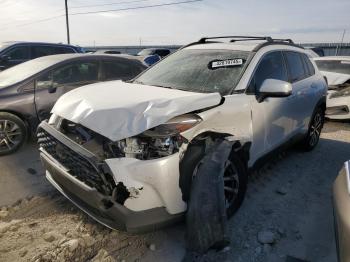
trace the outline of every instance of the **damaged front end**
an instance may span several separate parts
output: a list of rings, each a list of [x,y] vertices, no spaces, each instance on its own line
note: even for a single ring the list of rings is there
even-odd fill
[[[187,141],[179,134],[197,124],[202,120],[197,116],[190,113],[174,118],[164,124],[148,130],[136,136],[115,141],[109,139],[83,126],[54,115],[50,120],[50,123],[42,122],[38,129],[38,141],[40,148],[42,161],[47,171],[47,178],[58,190],[84,211],[101,223],[109,227],[131,232],[140,232],[161,227],[180,219],[187,206],[181,199],[181,190],[177,187],[169,190],[169,185],[178,184],[180,154],[181,148]]]

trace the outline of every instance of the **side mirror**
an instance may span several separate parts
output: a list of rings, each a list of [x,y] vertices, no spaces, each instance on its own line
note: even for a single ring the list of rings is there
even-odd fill
[[[265,98],[270,97],[287,97],[291,95],[292,93],[292,85],[288,82],[275,79],[266,79],[262,84],[259,91],[258,97],[258,101],[259,103],[263,101],[264,101]]]
[[[52,84],[48,87],[48,92],[51,93],[55,93],[57,89],[57,87]]]

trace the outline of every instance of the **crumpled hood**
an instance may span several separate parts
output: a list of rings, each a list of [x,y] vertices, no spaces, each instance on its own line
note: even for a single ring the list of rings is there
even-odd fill
[[[212,106],[218,105],[221,100],[221,95],[217,93],[208,94],[189,92],[172,89],[130,83],[126,83],[121,81],[111,81],[84,86],[67,93],[60,97],[52,110],[54,114],[84,126],[114,141],[140,134],[144,131],[164,123],[172,118],[176,116]]]
[[[350,79],[350,74],[334,73],[336,72],[321,71],[322,74],[327,78],[328,84],[329,85],[334,86],[343,84]]]

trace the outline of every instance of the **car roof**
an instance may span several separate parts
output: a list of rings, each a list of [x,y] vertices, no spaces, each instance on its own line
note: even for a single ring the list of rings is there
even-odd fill
[[[36,42],[20,41],[4,41],[6,42],[1,42],[1,44],[10,45],[21,44],[25,44],[32,45],[30,44],[47,45],[64,46],[68,46],[77,47],[74,45],[60,43],[56,43],[42,42]]]
[[[344,60],[350,61],[350,56],[327,56],[323,57],[318,57],[313,59],[319,61],[335,60],[337,61]]]

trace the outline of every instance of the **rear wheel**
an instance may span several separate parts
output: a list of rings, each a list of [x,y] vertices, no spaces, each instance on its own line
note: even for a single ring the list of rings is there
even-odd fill
[[[314,114],[311,120],[307,134],[301,145],[305,151],[310,151],[314,149],[318,143],[323,126],[324,122],[324,111],[320,108],[318,108]]]
[[[23,121],[18,117],[10,113],[0,112],[0,155],[7,155],[17,151],[23,144],[27,137],[27,133],[25,125]]]

